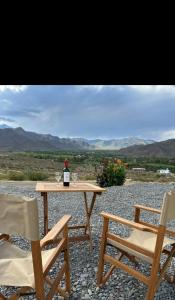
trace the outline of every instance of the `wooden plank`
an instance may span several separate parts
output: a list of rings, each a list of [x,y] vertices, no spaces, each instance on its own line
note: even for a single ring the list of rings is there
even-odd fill
[[[157,225],[151,224],[143,221],[139,221],[139,224],[141,224],[145,226],[150,227],[150,232],[153,231],[151,232],[157,233],[158,227]],[[171,229],[166,229],[165,234],[167,235],[171,235],[169,236],[175,237],[175,231],[169,230]]]
[[[147,207],[142,205],[136,205],[138,204],[132,206],[135,206],[133,207],[140,209],[155,213],[160,214],[161,214],[161,210],[160,209],[156,209],[151,207]]]
[[[57,273],[57,277],[54,280],[51,288],[47,296],[47,300],[51,300],[53,297],[55,293],[55,291],[61,280],[62,279],[65,272],[66,266],[66,262],[64,262],[58,274]]]
[[[92,244],[91,233],[90,218],[91,214],[88,208],[88,205],[86,192],[84,192],[84,194],[85,208],[87,223],[86,221],[85,234],[86,234],[88,228],[88,232],[90,241],[90,252],[92,252]],[[94,196],[94,194],[92,199],[93,201]]]
[[[62,183],[48,182],[37,182],[36,187],[36,191],[41,192],[87,192],[98,192],[100,193],[106,190],[106,189],[100,187],[86,182],[78,182],[73,184],[69,183],[71,184],[68,186],[63,186],[63,184]]]
[[[118,268],[124,269],[123,270],[131,275],[132,275],[143,282],[147,285],[149,285],[150,281],[150,279],[151,278],[147,277],[141,273],[129,267],[120,261],[117,260],[110,256],[105,254],[104,256],[104,260],[109,263],[110,263]]]
[[[134,222],[123,218],[112,214],[111,213],[107,213],[102,211],[100,214],[102,216],[107,219],[112,220],[112,221],[120,223],[130,227],[138,229],[144,231],[149,231],[149,226],[145,226],[139,223]]]
[[[104,256],[106,248],[106,241],[107,243],[106,235],[108,231],[109,220],[108,219],[104,219],[103,223],[103,227],[102,234],[100,250],[99,259],[98,269],[97,276],[97,286],[99,286],[102,282],[104,266]]]
[[[58,257],[61,252],[64,248],[66,243],[66,239],[64,237],[59,244],[55,249],[52,255],[52,256],[49,257],[46,262],[44,266],[43,267],[43,273],[45,277],[46,275],[49,271],[50,271],[51,267],[54,263],[55,261]]]
[[[43,198],[44,214],[44,234],[45,236],[48,232],[48,199],[47,194],[48,193],[44,192],[40,194],[44,197]]]
[[[69,242],[78,242],[83,241],[90,240],[90,238],[88,234],[84,235],[78,236],[74,236],[70,237],[68,239]]]
[[[47,234],[40,242],[41,247],[42,247],[51,242],[54,241],[55,238],[60,234],[64,227],[68,222],[71,218],[71,215],[64,215],[57,223]]]
[[[69,228],[70,230],[75,229],[86,228],[86,224],[80,224],[82,225],[78,225],[68,226],[68,230]]]

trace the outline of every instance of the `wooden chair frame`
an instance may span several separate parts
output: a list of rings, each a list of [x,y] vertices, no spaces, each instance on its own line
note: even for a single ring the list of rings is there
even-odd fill
[[[31,241],[31,247],[33,262],[33,267],[35,282],[36,300],[51,300],[56,292],[65,298],[67,297],[67,293],[70,293],[71,289],[70,274],[69,260],[68,243],[68,226],[67,224],[71,217],[70,215],[64,215],[58,222],[48,233],[42,240]],[[62,266],[54,280],[48,277],[48,273],[58,257],[61,252],[64,252],[64,261]],[[41,250],[43,250],[45,246],[51,245],[56,244],[55,250],[50,258],[47,261],[43,267],[42,263],[42,255]],[[4,299],[15,300],[20,298],[21,296],[26,295],[27,291],[31,289],[30,287],[23,287],[18,290],[16,294],[14,294],[7,298],[0,293],[0,299]],[[50,289],[47,295],[45,295],[44,286],[45,281],[50,285]],[[62,279],[65,274],[65,289],[61,288],[59,284]],[[8,235],[2,234],[0,237],[0,239],[8,239]],[[58,240],[58,235],[62,232],[62,238]]]
[[[175,243],[170,251],[163,251],[167,256],[167,258],[161,270],[160,268],[160,258],[162,251],[163,242],[165,234],[169,234],[175,237],[175,232],[167,230],[165,226],[161,225],[157,226],[140,221],[140,210],[146,207],[143,206],[135,205],[135,222],[127,220],[123,218],[113,215],[109,213],[102,212],[101,215],[104,219],[103,224],[103,228],[101,242],[99,262],[98,270],[97,275],[97,285],[101,286],[106,283],[109,277],[112,273],[115,268],[120,268],[144,283],[148,286],[147,300],[152,300],[161,280],[164,275],[166,270],[170,263],[172,258],[175,253]],[[118,242],[123,245],[140,253],[149,257],[153,259],[152,263],[151,272],[150,276],[145,276],[140,272],[136,270],[121,262],[121,258],[125,255],[129,258],[133,258],[133,256],[128,255],[123,251],[119,249],[122,252],[118,259],[106,254],[107,239],[109,239]],[[126,240],[114,234],[109,232],[108,228],[110,220],[142,231],[147,231],[155,233],[157,236],[155,250],[154,252],[149,251]],[[105,262],[111,264],[109,271],[103,276],[104,266]],[[159,213],[160,215],[160,210],[150,208],[146,208],[149,212]]]

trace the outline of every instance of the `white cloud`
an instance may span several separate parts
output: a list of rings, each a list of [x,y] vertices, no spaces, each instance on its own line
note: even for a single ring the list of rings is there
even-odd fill
[[[128,85],[128,87],[129,87],[143,93],[174,93],[175,95],[175,86],[173,85]]]
[[[175,130],[167,130],[169,131],[165,131],[161,134],[160,139],[161,140],[175,139]]]
[[[77,86],[78,90],[80,90],[80,91],[84,89],[89,89],[94,90],[98,92],[102,90],[105,86],[103,85],[84,85],[80,86],[81,85]]]
[[[7,99],[4,99],[0,100],[1,103],[7,105],[11,105],[12,103],[12,101]]]
[[[15,93],[18,92],[24,91],[28,86],[26,85],[0,85],[0,92],[5,92],[3,91],[9,90]]]
[[[6,118],[0,117],[0,125],[5,124],[11,127],[19,127],[19,123],[14,120]]]

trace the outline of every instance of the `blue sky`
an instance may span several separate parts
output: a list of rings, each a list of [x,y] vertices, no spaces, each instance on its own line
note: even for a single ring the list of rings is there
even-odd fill
[[[159,141],[171,138],[175,138],[175,86],[144,85],[117,85],[113,86],[101,85],[25,85],[0,85],[0,124],[6,124],[13,127],[22,127],[26,130],[41,133],[49,133],[61,137],[81,137],[91,139],[98,138],[107,139],[120,138],[132,136],[148,139],[153,139]]]

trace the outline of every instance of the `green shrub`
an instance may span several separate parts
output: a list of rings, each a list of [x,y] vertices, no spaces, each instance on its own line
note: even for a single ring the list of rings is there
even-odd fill
[[[124,184],[126,177],[126,168],[124,163],[120,160],[115,160],[114,162],[110,162],[106,161],[105,162],[103,165],[99,174],[97,174],[97,184],[102,187],[116,186],[120,185],[119,186]]]
[[[25,177],[24,173],[19,171],[20,172],[14,171],[10,171],[8,174],[8,179],[11,180],[17,181],[21,181],[25,179]]]
[[[45,172],[33,171],[28,171],[26,174],[27,179],[33,181],[35,181],[40,180],[40,181],[44,180],[48,178],[48,174],[44,173]]]

